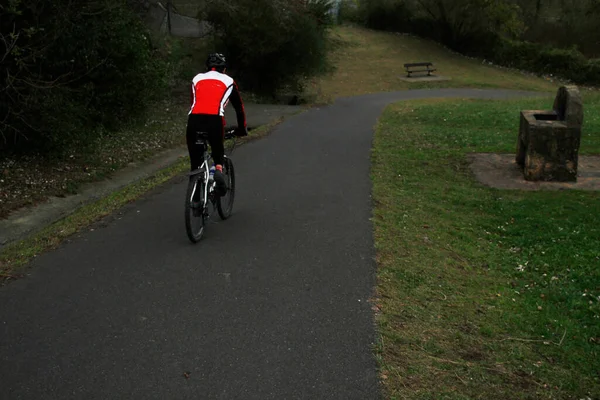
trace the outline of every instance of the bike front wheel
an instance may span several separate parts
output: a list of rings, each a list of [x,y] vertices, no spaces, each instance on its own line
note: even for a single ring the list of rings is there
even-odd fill
[[[198,174],[190,176],[185,201],[185,222],[186,230],[189,240],[193,243],[197,243],[202,237],[204,233],[206,222],[206,215],[207,199],[206,186],[204,180],[203,174]]]
[[[230,217],[232,212],[235,195],[235,173],[233,163],[230,158],[225,158],[223,168],[223,173],[225,180],[227,189],[227,193],[223,196],[219,197],[217,201],[217,209],[220,217],[224,220]]]

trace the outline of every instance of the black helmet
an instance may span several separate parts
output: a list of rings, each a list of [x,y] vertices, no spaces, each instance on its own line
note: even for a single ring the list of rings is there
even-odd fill
[[[220,70],[224,69],[227,65],[226,63],[226,59],[224,55],[219,53],[213,53],[208,56],[208,57],[206,61],[206,66],[209,70],[213,68]]]

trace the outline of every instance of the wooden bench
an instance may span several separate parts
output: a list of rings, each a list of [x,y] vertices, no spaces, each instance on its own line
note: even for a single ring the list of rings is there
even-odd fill
[[[432,72],[436,71],[436,70],[431,62],[423,62],[419,63],[410,63],[404,64],[405,70],[406,68],[407,76],[410,77],[411,73],[418,72],[427,72],[429,77],[430,76]],[[420,69],[413,69],[415,68],[422,68]]]

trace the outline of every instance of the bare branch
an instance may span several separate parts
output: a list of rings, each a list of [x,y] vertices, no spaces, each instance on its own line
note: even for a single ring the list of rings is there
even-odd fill
[[[4,43],[5,49],[5,53],[0,60],[0,63],[4,62],[5,59],[9,56],[16,45],[17,42],[20,36],[20,33],[18,33],[12,37],[12,41],[8,41],[6,40],[6,36],[4,34],[0,34],[0,40]],[[13,27],[13,34],[15,33]]]

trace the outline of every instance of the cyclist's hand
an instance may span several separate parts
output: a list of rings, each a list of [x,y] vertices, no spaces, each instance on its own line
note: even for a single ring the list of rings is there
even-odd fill
[[[234,135],[238,137],[241,137],[248,136],[248,132],[247,128],[243,127],[239,127],[234,131]]]

